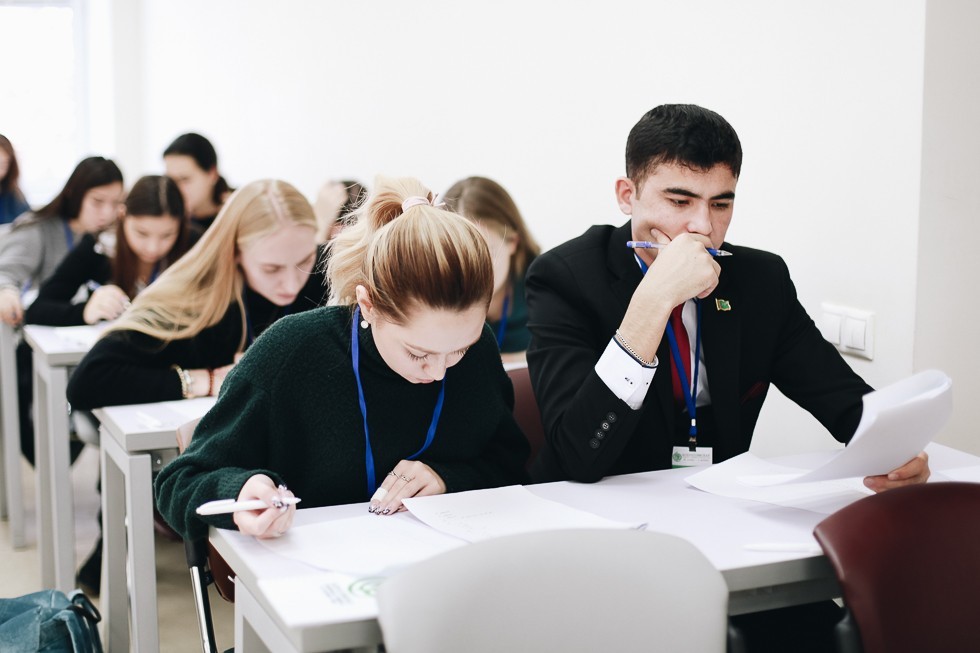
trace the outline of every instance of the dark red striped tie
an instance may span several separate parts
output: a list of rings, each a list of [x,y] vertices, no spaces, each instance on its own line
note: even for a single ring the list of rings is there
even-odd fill
[[[691,352],[688,334],[682,320],[683,303],[672,310],[670,319],[678,349],[682,358],[685,372],[689,384],[692,380],[690,366]],[[684,405],[685,401],[681,380],[677,370],[676,363],[672,354],[671,359],[671,371],[674,397],[677,402]]]

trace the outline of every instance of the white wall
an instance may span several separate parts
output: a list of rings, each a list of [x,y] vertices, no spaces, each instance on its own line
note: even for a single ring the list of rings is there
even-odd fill
[[[931,0],[927,8],[926,37],[921,219],[919,242],[919,271],[915,321],[914,362],[916,369],[934,367],[945,370],[954,380],[954,416],[942,440],[956,447],[980,455],[980,405],[977,401],[977,373],[980,360],[980,339],[976,335],[980,318],[980,304],[977,300],[978,244],[980,240],[980,206],[973,198],[980,184],[980,91],[977,87],[977,64],[980,60],[980,45],[973,29],[980,23],[980,5],[970,0]],[[973,62],[964,70],[963,62]]]
[[[142,62],[142,95],[128,110],[117,100],[119,131],[142,136],[142,155],[122,160],[129,178],[161,169],[160,152],[177,133],[197,129],[216,142],[224,175],[235,185],[269,175],[289,180],[311,197],[324,178],[355,177],[369,182],[376,173],[417,176],[437,190],[471,173],[495,177],[512,192],[541,243],[552,247],[595,223],[624,221],[613,201],[612,182],[621,172],[625,135],[643,112],[663,102],[693,102],[715,109],[728,118],[742,137],[745,159],[730,241],[775,250],[787,258],[804,305],[815,316],[823,300],[876,312],[876,360],[851,363],[873,385],[881,386],[912,373],[916,300],[925,0],[802,3],[766,0],[731,3],[726,0],[569,2],[558,5],[510,0],[480,4],[440,1],[350,3],[248,0],[142,0],[140,11],[125,12],[137,23],[132,60]],[[831,441],[814,419],[775,396],[762,415],[758,439],[766,453],[828,445]]]

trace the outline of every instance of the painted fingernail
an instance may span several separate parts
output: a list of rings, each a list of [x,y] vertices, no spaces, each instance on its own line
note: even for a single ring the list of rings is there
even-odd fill
[[[390,513],[390,508],[385,508],[382,512],[382,514],[386,515]]]

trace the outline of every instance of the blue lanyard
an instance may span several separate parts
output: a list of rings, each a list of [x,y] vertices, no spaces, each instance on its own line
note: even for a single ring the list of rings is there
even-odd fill
[[[160,261],[157,261],[154,265],[149,278],[147,285],[151,284],[155,281],[159,274],[160,270]]]
[[[673,328],[669,320],[666,326],[666,332],[677,372],[681,382],[682,392],[691,420],[689,431],[689,450],[694,451],[697,445],[696,405],[695,398],[697,389],[699,370],[701,339],[701,303],[695,298],[695,304],[697,308],[697,314],[694,361],[693,366],[693,385],[689,384],[682,356],[678,346]],[[648,265],[638,257],[636,257],[644,274],[648,271]],[[689,356],[690,352],[683,354]]]
[[[67,220],[63,220],[63,227],[65,235],[67,246],[68,251],[72,251],[74,247],[74,234],[69,225]]]
[[[369,433],[366,404],[359,369],[359,342],[357,330],[357,326],[360,321],[359,305],[354,311],[351,330],[351,351],[352,365],[358,392],[359,405],[362,416],[365,442],[365,462],[367,478],[367,496],[371,496],[377,488],[374,459]],[[420,449],[405,459],[411,460],[415,459],[420,455],[432,444],[441,414],[443,406],[445,393],[445,376],[442,382],[430,425],[427,432],[425,442]]]
[[[501,348],[503,343],[508,319],[508,312],[511,296],[509,291],[505,297],[502,308],[501,320],[499,321],[496,337],[497,345],[499,350]]]

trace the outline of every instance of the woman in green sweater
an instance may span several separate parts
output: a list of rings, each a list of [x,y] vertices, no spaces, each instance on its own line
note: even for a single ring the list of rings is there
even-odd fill
[[[332,306],[281,319],[256,341],[226,380],[216,405],[201,421],[189,448],[159,474],[155,486],[159,512],[186,538],[202,537],[208,525],[234,529],[259,537],[278,537],[291,525],[296,506],[281,501],[294,490],[304,508],[370,501],[369,512],[386,516],[401,509],[403,498],[522,483],[529,446],[512,417],[513,390],[501,363],[494,335],[484,324],[493,288],[493,270],[487,246],[480,232],[465,219],[431,204],[431,193],[414,179],[379,179],[375,192],[357,212],[357,221],[333,241],[328,270]],[[199,504],[222,498],[261,499],[270,508],[201,518],[194,513]]]

